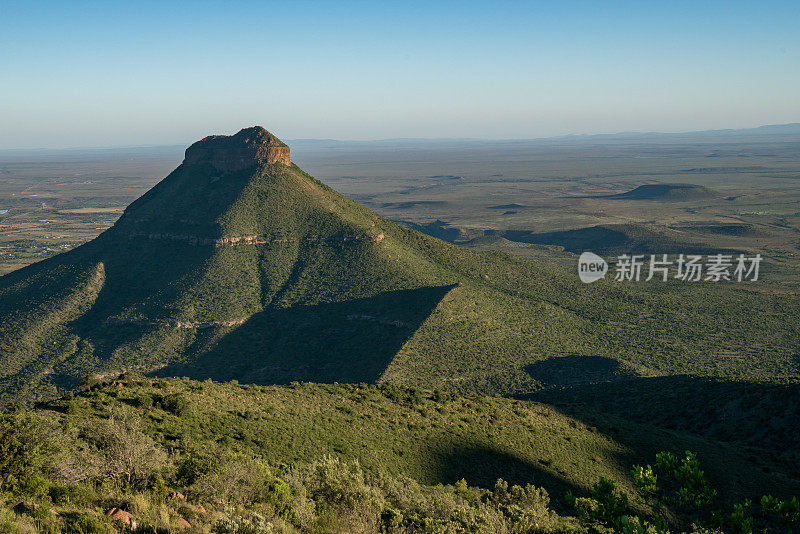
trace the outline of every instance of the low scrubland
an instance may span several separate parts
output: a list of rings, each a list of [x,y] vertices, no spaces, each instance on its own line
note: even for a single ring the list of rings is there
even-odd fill
[[[765,528],[778,532],[797,527],[797,500],[789,496],[797,486],[780,473],[767,474],[724,445],[619,421],[617,430],[590,426],[540,403],[383,385],[296,384],[269,387],[125,375],[109,378],[90,377],[83,390],[31,408],[19,407],[5,412],[0,420],[0,530],[7,532],[170,532],[181,531],[258,533],[265,532],[647,532],[714,529],[739,533]],[[673,450],[659,451],[667,443]]]

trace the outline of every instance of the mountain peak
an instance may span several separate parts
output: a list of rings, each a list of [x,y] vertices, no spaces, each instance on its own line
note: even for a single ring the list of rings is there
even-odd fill
[[[260,125],[243,129],[231,136],[219,135],[209,136],[193,144],[186,150],[184,164],[189,165],[207,164],[224,173],[234,172],[264,164],[280,163],[291,166],[290,151],[288,146]]]

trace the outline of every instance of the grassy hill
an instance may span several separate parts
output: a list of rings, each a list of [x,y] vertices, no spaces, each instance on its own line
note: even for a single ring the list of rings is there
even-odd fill
[[[88,244],[0,278],[0,386],[3,402],[50,397],[76,385],[88,374],[132,370],[167,376],[184,376],[269,384],[301,380],[327,382],[376,382],[384,380],[420,387],[469,390],[500,394],[521,394],[541,387],[530,366],[554,356],[608,357],[641,375],[684,373],[733,377],[792,375],[799,371],[795,350],[800,337],[797,294],[781,288],[761,292],[755,286],[716,284],[618,284],[608,281],[583,286],[572,272],[494,252],[475,252],[435,239],[385,219],[328,188],[293,165],[263,164],[225,173],[206,163],[184,164],[129,207],[113,227]]]

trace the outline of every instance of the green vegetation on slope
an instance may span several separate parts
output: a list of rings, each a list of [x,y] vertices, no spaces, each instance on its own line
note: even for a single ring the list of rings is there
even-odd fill
[[[95,240],[79,248],[0,278],[0,400],[7,402],[51,397],[78,384],[88,373],[126,370],[267,384],[301,380],[321,382],[375,382],[386,380],[417,387],[464,390],[506,395],[530,393],[543,386],[536,374],[537,365],[551,357],[572,356],[578,368],[591,357],[614,359],[625,373],[648,376],[680,373],[765,379],[799,373],[795,348],[800,340],[799,295],[788,290],[760,291],[756,285],[655,283],[648,284],[580,283],[573,272],[493,252],[476,252],[446,243],[387,220],[330,189],[295,166],[271,164],[223,174],[206,162],[183,165],[128,207],[118,222]],[[628,228],[624,242],[663,243],[663,236],[640,236]]]
[[[611,426],[591,426],[538,403],[472,395],[456,395],[391,386],[297,384],[288,386],[252,386],[125,375],[39,406],[36,411],[5,414],[0,419],[0,444],[4,477],[0,483],[7,507],[22,501],[16,512],[37,522],[40,531],[104,532],[113,521],[103,516],[114,508],[125,510],[147,532],[176,528],[181,518],[197,527],[228,533],[237,522],[269,521],[281,531],[342,532],[514,532],[584,530],[589,525],[619,517],[566,518],[576,510],[590,514],[590,495],[600,504],[607,500],[597,489],[609,485],[631,498],[616,514],[648,516],[649,499],[631,465],[652,463],[667,442],[676,455],[693,449],[706,472],[698,475],[718,491],[712,505],[726,511],[746,497],[758,498],[767,491],[783,500],[799,490],[798,481],[779,472],[767,473],[732,447],[685,435],[615,420]],[[665,518],[674,525],[688,525],[683,506],[665,501]],[[567,492],[581,500],[577,503],[566,497]],[[7,512],[0,520],[13,519]]]
[[[800,340],[798,295],[789,291],[762,291],[747,285],[658,283],[629,285],[603,281],[587,286],[562,268],[493,252],[476,252],[446,243],[384,219],[313,179],[295,166],[272,164],[222,175],[207,164],[183,165],[126,209],[118,223],[95,240],[79,248],[0,278],[0,393],[4,402],[50,397],[77,384],[88,373],[126,370],[267,384],[294,380],[360,382],[387,380],[412,386],[506,394],[530,393],[541,386],[534,367],[548,358],[568,355],[609,358],[638,376],[684,373],[745,378],[798,374],[795,348]]]

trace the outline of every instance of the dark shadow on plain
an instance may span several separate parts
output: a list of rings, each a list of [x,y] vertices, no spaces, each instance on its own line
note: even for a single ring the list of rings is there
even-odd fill
[[[264,384],[279,384],[293,381],[375,383],[399,350],[434,310],[444,296],[455,286],[449,285],[385,292],[373,297],[340,302],[298,306],[284,309],[272,309],[256,314],[198,355],[156,371],[159,376],[184,376],[195,379],[238,380],[242,382]]]
[[[436,238],[452,243],[454,243],[458,240],[464,238],[466,234],[460,228],[453,226],[449,222],[438,219],[428,224],[420,224],[404,220],[393,220],[398,223]]]
[[[538,233],[525,230],[508,230],[501,233],[502,237],[512,241],[531,244],[563,246],[566,251],[576,253],[591,251],[601,255],[682,253],[693,254],[702,254],[721,253],[732,254],[738,252],[733,249],[713,249],[703,244],[680,240],[638,224],[620,224],[616,225],[601,225],[570,230]]]

